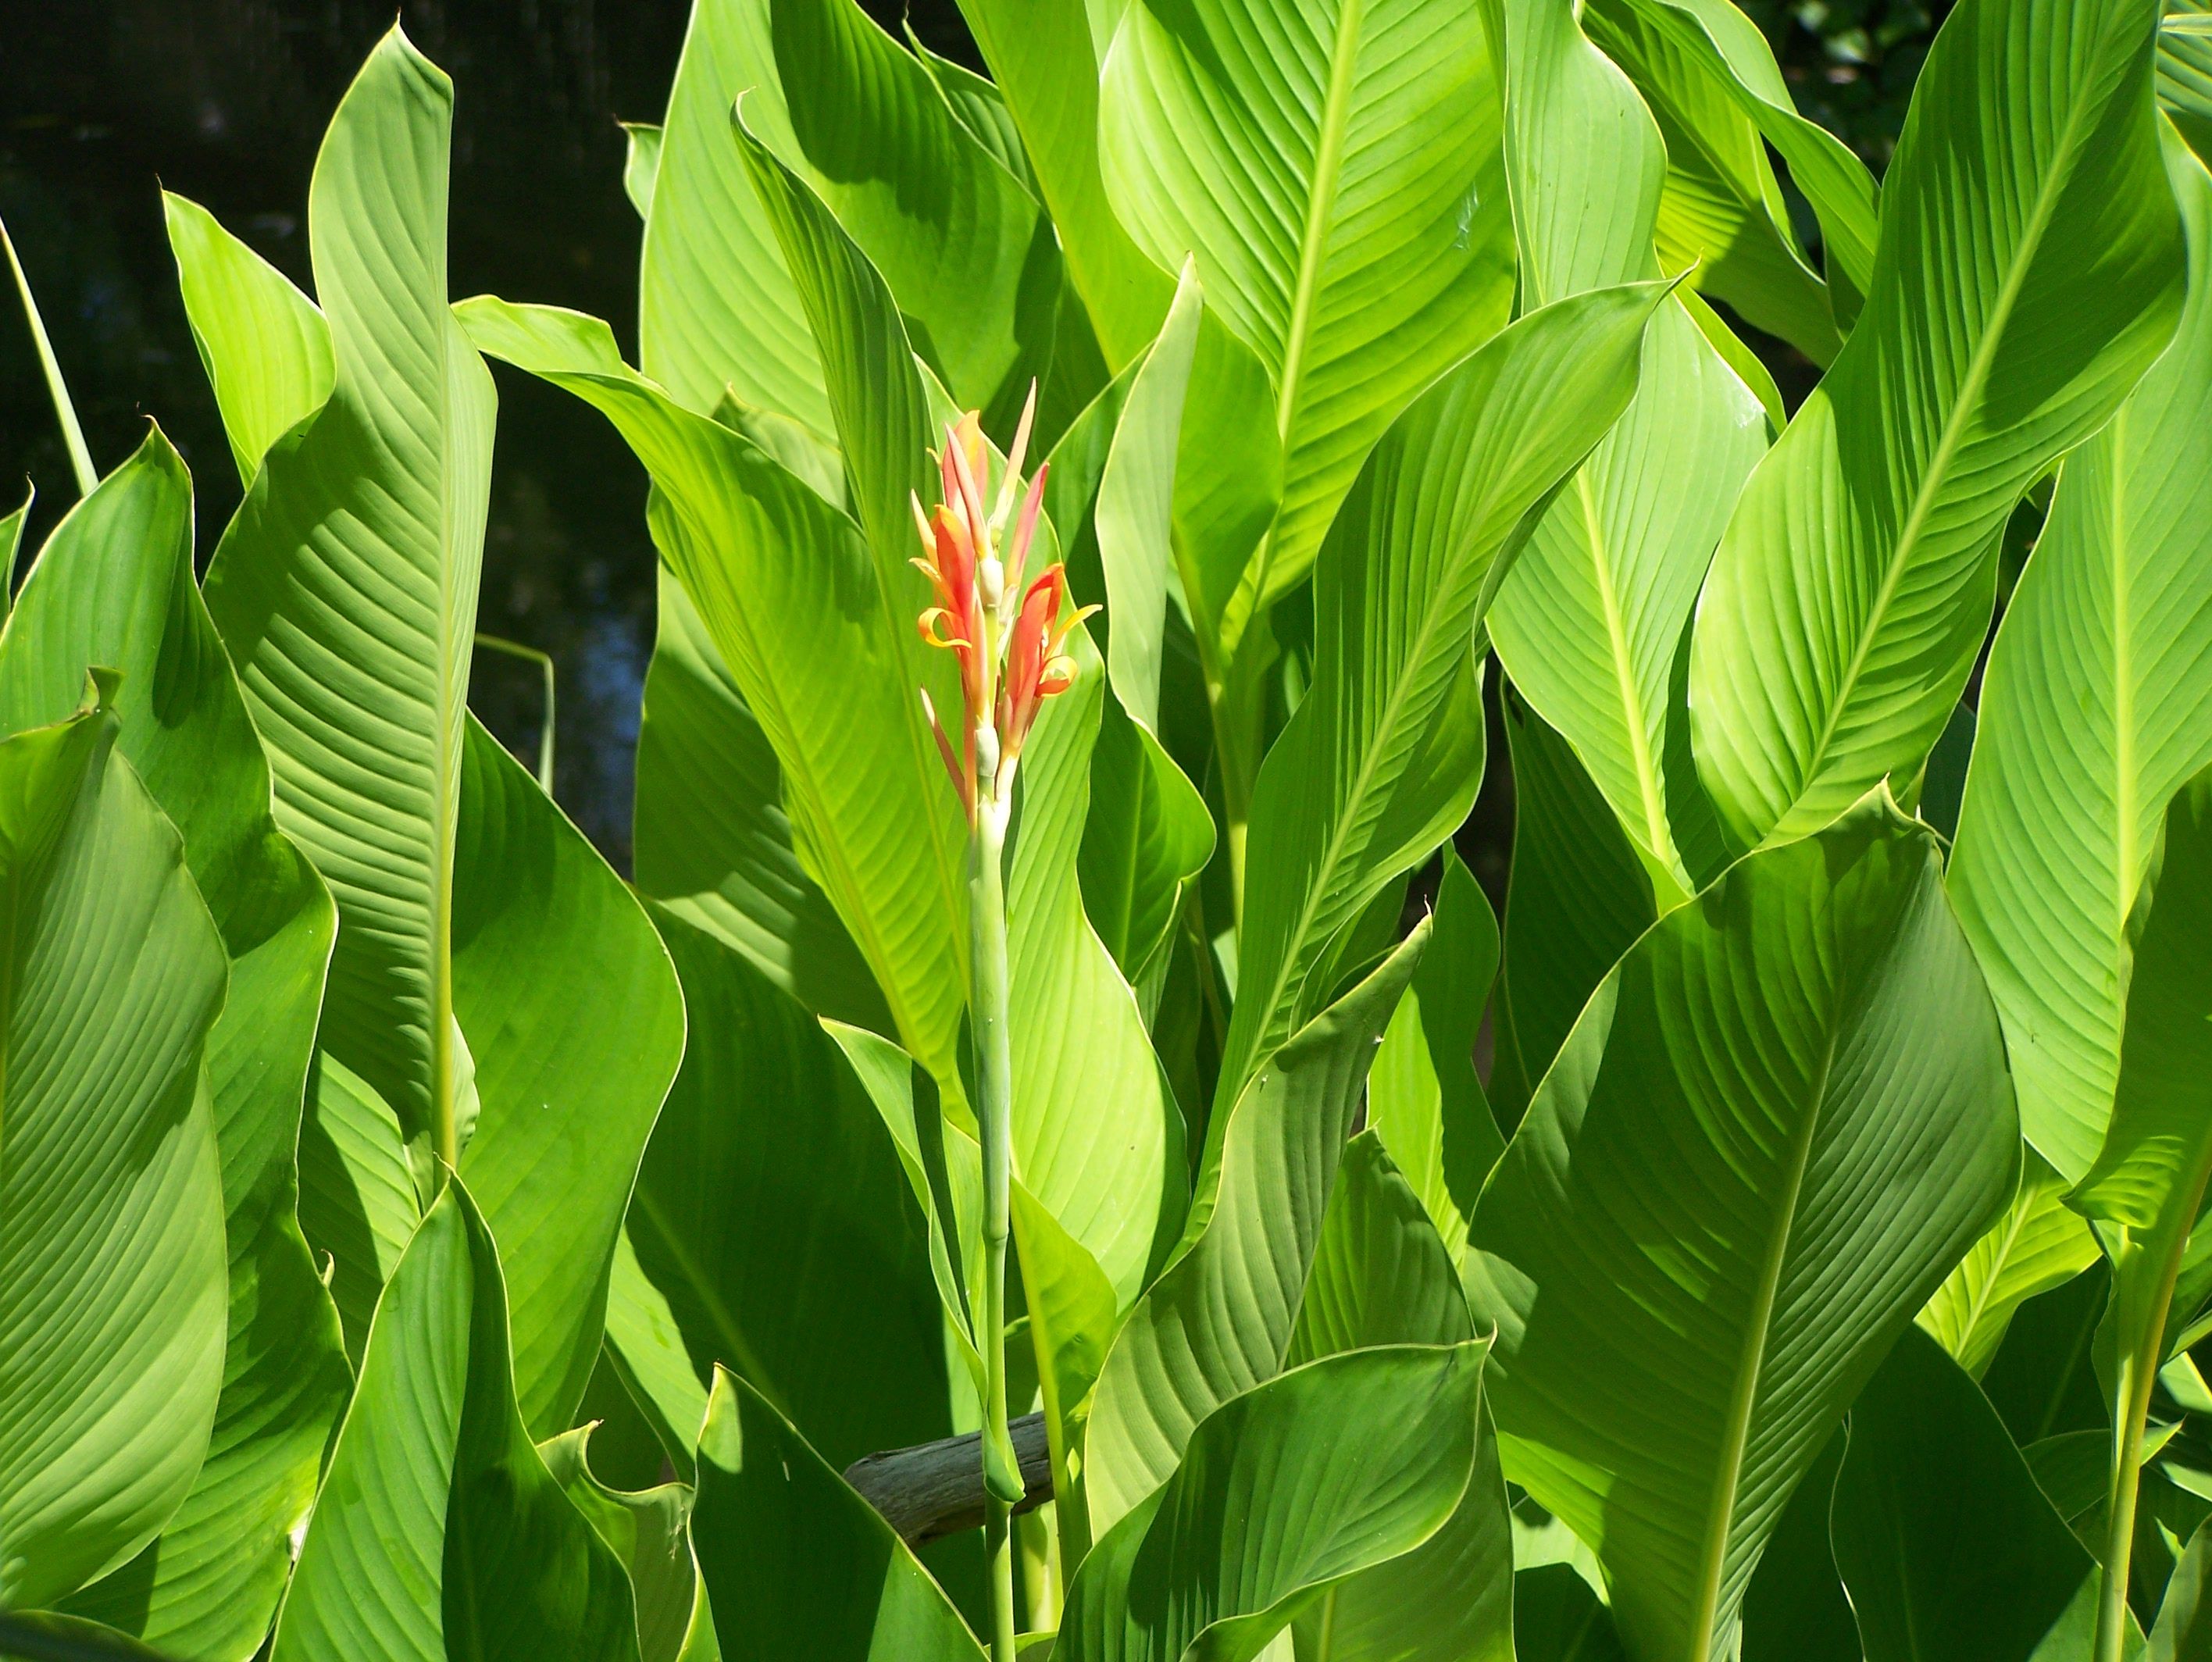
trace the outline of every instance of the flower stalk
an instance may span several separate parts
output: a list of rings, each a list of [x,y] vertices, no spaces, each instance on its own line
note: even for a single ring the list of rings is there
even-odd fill
[[[957,656],[963,701],[957,747],[925,690],[921,702],[969,826],[969,1010],[983,1192],[983,1283],[976,1296],[976,1340],[984,1373],[983,1464],[994,1662],[1012,1662],[1015,1652],[1012,1509],[1024,1492],[1008,1428],[1004,1331],[1012,1174],[1008,940],[1004,864],[1018,759],[1043,700],[1072,685],[1076,667],[1060,648],[1085,611],[1061,617],[1067,595],[1063,568],[1055,562],[1024,587],[1024,567],[1042,506],[1046,467],[1023,488],[1021,470],[1035,412],[1033,387],[991,508],[985,508],[990,461],[975,412],[948,428],[939,461],[941,502],[931,512],[913,501],[925,554],[914,561],[931,580],[934,602],[917,620],[923,640]]]

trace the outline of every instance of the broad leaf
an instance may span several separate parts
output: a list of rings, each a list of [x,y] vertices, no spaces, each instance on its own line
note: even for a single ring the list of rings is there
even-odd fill
[[[330,1289],[340,1317],[348,1355],[357,1368],[380,1293],[421,1221],[422,1210],[398,1120],[380,1096],[328,1053],[318,1052],[311,1071],[298,1149],[299,1212],[301,1227],[318,1262],[327,1267]]]
[[[1316,573],[1315,615],[1320,624],[1311,688],[1268,756],[1255,792],[1238,992],[1216,1101],[1230,1103],[1263,1058],[1328,1000],[1333,988],[1318,974],[1336,937],[1393,878],[1415,866],[1467,816],[1480,779],[1484,755],[1477,632],[1492,598],[1550,496],[1619,416],[1633,391],[1644,325],[1665,291],[1639,284],[1576,296],[1528,316],[1445,376],[1398,420],[1369,459],[1331,531]]]
[[[1139,247],[1166,271],[1194,255],[1210,306],[1266,367],[1285,457],[1282,508],[1243,581],[1243,613],[1265,608],[1299,582],[1370,449],[1415,394],[1504,323],[1512,287],[1504,195],[1498,173],[1497,76],[1478,12],[1447,0],[1401,0],[1376,7],[1326,0],[1267,0],[1258,4],[1131,0],[1103,61],[1098,126],[1101,172],[1115,213]],[[1242,627],[1232,618],[1224,639],[1231,650]]]
[[[1564,488],[1501,585],[1488,622],[1499,656],[1522,694],[1574,748],[1633,840],[1687,887],[1668,818],[1663,773],[1671,664],[1711,555],[1744,480],[1765,449],[1764,408],[1707,340],[1680,298],[1669,296],[1653,318],[1635,399]],[[1513,193],[1525,310],[1594,288],[1659,276],[1652,237],[1667,155],[1658,129],[1622,73],[1583,37],[1568,0],[1504,0],[1500,8],[1509,48],[1506,167]]]
[[[983,1653],[951,1604],[887,1523],[823,1460],[772,1407],[739,1378],[719,1372],[700,1446],[698,1487],[690,1536],[725,1657],[810,1657],[823,1662],[869,1662],[893,1657],[914,1662],[979,1662]]]
[[[2026,1301],[2065,1283],[2095,1261],[2100,1248],[2086,1222],[2064,1204],[2067,1184],[2031,1150],[2024,1154],[2020,1184],[2010,1205],[1963,1259],[1917,1318],[1918,1325],[1939,1343],[1970,1376],[1978,1380],[2004,1339],[2014,1313]]]
[[[1429,944],[1382,1037],[1368,1082],[1367,1121],[1425,1208],[1456,1270],[1464,1253],[1468,1216],[1504,1144],[1474,1066],[1474,1049],[1498,961],[1499,936],[1489,902],[1452,846],[1445,845]]]
[[[1365,980],[1305,1026],[1257,1071],[1229,1112],[1176,1258],[1129,1315],[1108,1357],[1092,1409],[1086,1451],[1087,1488],[1092,1523],[1100,1535],[1157,1491],[1177,1467],[1194,1427],[1223,1403],[1277,1374],[1284,1364],[1336,1170],[1376,1045],[1426,943],[1425,925]]]
[[[1194,1429],[1188,1453],[1167,1483],[1100,1539],[1073,1582],[1054,1654],[1064,1662],[1204,1656],[1217,1662],[1251,1662],[1288,1623],[1323,1600],[1334,1585],[1415,1550],[1449,1522],[1476,1471],[1484,1346],[1477,1343],[1449,1347],[1390,1347],[1330,1357],[1289,1372],[1224,1404]]]
[[[1968,0],[1946,22],[1923,70],[1884,194],[1881,239],[1864,312],[1844,351],[1749,481],[1721,544],[1698,608],[1688,689],[1698,771],[1729,831],[1745,846],[1801,835],[1831,822],[1884,777],[1909,779],[1942,731],[1982,645],[1992,603],[1999,534],[2018,499],[2053,460],[2101,426],[2167,341],[2179,300],[2182,251],[2152,112],[2150,6],[2142,0]]]
[[[1728,1654],[1746,1586],[1784,1506],[1879,1359],[2011,1192],[2019,1142],[1995,1016],[1966,943],[1944,904],[1933,836],[1876,796],[1821,836],[1753,857],[1647,932],[1592,996],[1485,1192],[1469,1233],[1483,1283],[1477,1315],[1498,1323],[1494,1398],[1508,1473],[1594,1547],[1607,1569],[1622,1635],[1638,1653],[1699,1661]]]
[[[224,1373],[225,1290],[222,1175],[202,1057],[226,990],[224,943],[188,870],[179,835],[116,750],[119,724],[103,702],[69,720],[0,741],[0,1052],[10,1063],[0,1083],[0,1608],[45,1605],[128,1561],[156,1536],[188,1495],[208,1447]]]
[[[0,643],[0,732],[65,718],[95,664],[117,670],[118,747],[184,838],[185,862],[221,931],[229,965],[229,993],[207,1044],[207,1078],[222,1162],[230,1302],[222,1392],[207,1459],[184,1506],[139,1559],[74,1600],[71,1607],[176,1653],[244,1662],[263,1639],[290,1568],[290,1536],[310,1507],[325,1446],[350,1386],[335,1312],[296,1222],[294,1154],[335,919],[327,890],[270,817],[268,766],[192,575],[191,484],[181,461],[159,431],[70,513],[44,549]]]
[[[1848,1438],[1848,1422],[1833,1434],[1784,1509],[1747,1590],[1743,1608],[1741,1662],[1865,1662],[1856,1623],[1839,1577],[1832,1545],[1831,1521],[1837,1479]]]
[[[1966,1374],[1927,1335],[1908,1330],[1853,1405],[1849,1448],[1838,1481],[1832,1515],[1834,1549],[1869,1662],[1913,1662],[1936,1656],[1961,1662],[2056,1662],[2087,1654],[2094,1621],[2096,1565],[2045,1498],[1996,1415]]]
[[[2203,1662],[2212,1654],[2212,1606],[2204,1597],[2208,1569],[2212,1569],[2212,1533],[2201,1525],[2169,1580],[2143,1662]]]
[[[272,1662],[443,1662],[556,1654],[589,1662],[637,1662],[632,1593],[623,1564],[560,1489],[531,1441],[516,1404],[507,1340],[507,1305],[498,1259],[483,1217],[459,1178],[449,1176],[387,1285],[276,1632]]]
[[[2177,786],[2212,757],[2212,597],[2203,579],[2212,550],[2212,175],[2169,142],[2169,169],[2184,211],[2191,266],[2187,306],[2172,344],[2105,430],[2066,460],[2045,530],[2008,607],[1984,682],[1977,735],[1951,869],[1950,889],[2003,1016],[2026,1134],[2065,1178],[2078,1180],[2095,1156],[2112,1106],[2133,954],[2128,923],[2154,850],[2164,804]]]

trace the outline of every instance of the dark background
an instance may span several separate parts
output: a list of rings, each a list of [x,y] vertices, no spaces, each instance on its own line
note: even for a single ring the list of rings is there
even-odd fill
[[[240,486],[179,300],[159,203],[161,185],[196,199],[310,292],[304,213],[308,175],[329,113],[395,9],[379,0],[0,0],[0,209],[32,282],[100,470],[118,464],[156,418],[194,470],[202,562],[237,504]],[[679,50],[690,0],[409,0],[398,11],[415,44],[452,74],[457,87],[450,240],[451,291],[560,303],[606,318],[634,355],[639,224],[622,191],[623,119],[659,120]],[[602,419],[566,395],[499,367],[501,407],[479,625],[553,654],[560,674],[556,797],[620,868],[628,869],[631,772],[641,682],[652,642],[654,555],[642,525],[645,476]],[[1850,142],[1878,170],[1886,162],[1936,19],[1912,0],[1758,0],[1746,7],[1772,39],[1802,108]],[[25,559],[75,497],[69,466],[12,288],[0,283],[0,513],[15,505],[27,474],[39,488]],[[534,668],[479,652],[471,701],[496,732],[534,763],[541,706]],[[1497,893],[1510,835],[1510,780],[1497,767],[1462,846],[1478,874]],[[910,21],[936,51],[981,68],[951,0],[916,0]],[[1765,343],[1784,385],[1802,389],[1809,366]],[[895,29],[907,9],[891,0],[866,0],[868,10]]]

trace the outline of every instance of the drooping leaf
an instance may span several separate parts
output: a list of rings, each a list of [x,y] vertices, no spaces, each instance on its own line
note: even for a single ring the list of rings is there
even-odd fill
[[[270,449],[292,428],[321,408],[331,391],[335,375],[331,331],[319,310],[283,275],[223,227],[203,206],[165,191],[162,205],[187,317],[219,407],[241,482],[250,487]]]
[[[1728,0],[1596,0],[1583,17],[1593,39],[1635,81],[1665,139],[1668,167],[1656,225],[1662,264],[1669,272],[1701,261],[1691,281],[1727,303],[1753,325],[1788,340],[1817,363],[1828,363],[1856,317],[1870,283],[1878,234],[1877,186],[1863,164],[1838,138],[1801,113],[1763,33]],[[1819,220],[1826,266],[1826,286],[1812,278],[1766,155],[1771,144]]]
[[[222,935],[230,987],[205,1052],[210,1100],[222,1171],[230,1297],[222,1391],[207,1459],[185,1504],[140,1558],[74,1599],[71,1608],[179,1654],[243,1662],[264,1636],[290,1565],[289,1536],[310,1507],[325,1445],[350,1386],[335,1312],[295,1220],[294,1153],[335,919],[327,890],[270,817],[268,767],[192,575],[191,484],[181,461],[158,429],[71,513],[46,544],[0,643],[0,731],[15,731],[68,716],[94,664],[117,670],[118,748],[184,839],[185,862]]]
[[[530,1440],[517,1406],[507,1341],[507,1308],[499,1259],[483,1217],[459,1178],[449,1176],[387,1285],[276,1628],[272,1662],[476,1662],[558,1654],[587,1662],[637,1662],[638,1645],[631,1590],[623,1563],[561,1489]]]
[[[728,132],[732,102],[749,92],[756,103],[773,101],[780,92],[765,0],[704,0],[693,7],[659,140],[638,278],[639,362],[684,409],[706,416],[732,390],[745,403],[791,418],[826,440],[833,433],[819,357],[777,242]]]
[[[622,123],[627,141],[623,179],[625,193],[641,220],[649,219],[665,130],[659,123]]]
[[[225,1259],[222,1168],[203,1061],[208,1036],[226,994],[224,943],[191,876],[179,836],[117,749],[118,720],[100,700],[73,719],[0,741],[0,945],[6,967],[0,978],[0,1608],[46,1605],[129,1561],[160,1532],[191,1491],[209,1443],[224,1374]]]
[[[657,583],[658,639],[647,675],[638,742],[633,841],[635,884],[673,914],[720,941],[809,1010],[883,1032],[893,1028],[882,993],[836,910],[799,858],[776,756],[684,589],[664,567]]]
[[[805,1655],[825,1662],[866,1662],[894,1657],[915,1662],[978,1662],[983,1653],[954,1608],[887,1523],[825,1463],[769,1404],[739,1378],[718,1371],[700,1451],[698,1487],[691,1519],[691,1538],[724,1658],[734,1662]]]
[[[691,1041],[649,1144],[629,1207],[629,1233],[645,1276],[668,1301],[702,1392],[717,1362],[738,1373],[798,1425],[826,1460],[841,1468],[863,1454],[950,1435],[943,1342],[922,1219],[911,1204],[891,1142],[842,1053],[811,1016],[721,943],[662,912],[657,918],[684,987]]]
[[[2200,1525],[2169,1582],[2144,1657],[2144,1662],[2202,1662],[2212,1654],[2212,1608],[2203,1598],[2208,1562],[2212,1556],[2212,1536]]]
[[[1187,1453],[1164,1486],[1124,1517],[1095,1547],[1072,1584],[1054,1654],[1064,1662],[1204,1656],[1224,1662],[1251,1662],[1288,1623],[1323,1600],[1332,1585],[1414,1551],[1451,1519],[1476,1470],[1484,1344],[1443,1347],[1396,1346],[1329,1357],[1286,1373],[1224,1404],[1194,1429]]]
[[[1657,916],[1652,877],[1618,821],[1562,737],[1509,692],[1504,702],[1516,795],[1515,840],[1506,902],[1504,963],[1495,1007],[1492,1096],[1504,1126],[1516,1125],[1591,993],[1607,973]]]
[[[2169,141],[2169,173],[2184,211],[2191,260],[2189,300],[2172,344],[2105,430],[2066,460],[2045,530],[2009,604],[1990,657],[1952,866],[1951,893],[1999,1002],[2027,1137],[2064,1177],[2079,1180],[2096,1156],[2119,1071],[2122,1022],[2133,954],[2128,921],[2145,876],[2166,798],[2212,756],[2212,601],[2202,577],[2212,551],[2212,179],[2201,163]]]
[[[1488,901],[1451,845],[1445,845],[1429,944],[1383,1035],[1368,1082],[1367,1120],[1423,1204],[1455,1269],[1464,1254],[1467,1223],[1483,1182],[1504,1146],[1474,1067],[1474,1049],[1498,961],[1499,936]]]
[[[2102,425],[2168,339],[2180,298],[2181,244],[2151,111],[2152,38],[2147,0],[1969,0],[1946,21],[1924,67],[1884,193],[1881,240],[1863,314],[1842,354],[1751,477],[1721,543],[1698,607],[1688,688],[1698,768],[1725,826],[1744,846],[1801,835],[1831,822],[1885,776],[1909,779],[1942,729],[1980,649],[1993,600],[1997,539],[2015,502],[2052,460]]]
[[[479,1117],[459,1166],[497,1234],[510,1311],[517,1398],[533,1435],[562,1428],[583,1392],[599,1353],[606,1282],[635,1172],[685,1046],[683,998],[667,954],[637,901],[521,765],[471,715],[466,727],[452,931],[455,1012],[474,1049]]]
[[[1478,1318],[1498,1322],[1494,1397],[1508,1474],[1572,1526],[1606,1564],[1623,1637],[1640,1653],[1699,1659],[1727,1654],[1746,1586],[1784,1504],[1882,1354],[2011,1192],[2019,1143],[1993,1009],[1942,895],[1933,836],[1877,796],[1820,836],[1752,857],[1647,932],[1592,996],[1486,1191],[1470,1230]]]
[[[1523,695],[1572,746],[1632,837],[1687,886],[1668,820],[1663,772],[1671,663],[1709,561],[1741,484],[1765,448],[1765,415],[1758,398],[1718,355],[1679,298],[1668,297],[1652,320],[1634,400],[1561,492],[1500,586],[1488,623],[1500,658]],[[1500,9],[1509,46],[1506,168],[1513,193],[1524,310],[1597,287],[1659,276],[1652,235],[1668,156],[1656,126],[1625,76],[1586,39],[1565,0],[1504,0]]]
[[[1141,353],[1155,336],[1170,301],[1174,280],[1138,247],[1108,201],[1099,160],[1099,66],[1110,41],[1113,16],[1083,0],[967,0],[961,8],[1024,143],[1042,200],[1048,207],[1073,282],[1110,367],[1117,371]]]
[[[1370,446],[1427,383],[1504,323],[1512,287],[1505,197],[1498,173],[1497,79],[1478,12],[1437,0],[1370,7],[1321,0],[1270,0],[1263,5],[1133,0],[1103,55],[1097,126],[1100,168],[1113,209],[1138,246],[1166,271],[1194,254],[1210,307],[1266,367],[1284,452],[1284,500],[1273,528],[1243,580],[1244,613],[1272,604],[1303,578]]]
[[[1966,1374],[1928,1335],[1909,1329],[1852,1405],[1850,1442],[1837,1485],[1832,1521],[1834,1548],[1869,1662],[1908,1662],[1938,1656],[1962,1662],[2052,1662],[2087,1654],[2094,1622],[2096,1566],[2043,1494],[1993,1410]]]
[[[687,1532],[694,1494],[684,1483],[667,1483],[635,1493],[611,1489],[595,1475],[588,1458],[593,1428],[586,1425],[545,1442],[538,1450],[553,1479],[623,1564],[634,1589],[641,1662],[676,1662],[680,1656],[700,1657],[703,1651],[694,1634],[702,1629],[711,1635],[712,1621],[700,1585]]]
[[[2062,1284],[2095,1262],[2100,1249],[2086,1222],[2065,1204],[2066,1183],[2031,1150],[2023,1154],[2021,1181],[2010,1205],[1952,1272],[1917,1317],[1917,1324],[1941,1344],[1970,1376],[1978,1380],[2002,1344],[2014,1311],[2027,1300]]]
[[[1100,1536],[1156,1492],[1176,1469],[1194,1427],[1223,1403],[1276,1374],[1283,1367],[1335,1173],[1376,1045],[1428,938],[1425,924],[1383,965],[1304,1027],[1257,1071],[1233,1107],[1193,1205],[1179,1253],[1130,1314],[1109,1354],[1091,1415],[1086,1451],[1087,1491],[1094,1531]]]
[[[1238,989],[1216,1101],[1230,1103],[1261,1060],[1327,1000],[1333,989],[1316,974],[1338,936],[1392,879],[1417,864],[1466,817],[1479,783],[1484,755],[1477,633],[1490,601],[1553,492],[1609,428],[1632,395],[1644,328],[1664,290],[1638,284],[1577,295],[1527,317],[1440,380],[1392,425],[1346,499],[1316,570],[1315,615],[1320,625],[1312,686],[1262,768],[1254,800]]]

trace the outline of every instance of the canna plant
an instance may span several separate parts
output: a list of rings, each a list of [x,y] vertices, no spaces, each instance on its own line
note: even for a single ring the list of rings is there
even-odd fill
[[[882,30],[850,0],[696,0],[664,122],[632,127],[625,185],[644,222],[635,363],[605,323],[554,305],[447,293],[447,80],[394,29],[337,106],[308,190],[312,299],[195,203],[163,199],[186,313],[246,495],[200,571],[185,463],[157,428],[105,477],[75,436],[80,500],[36,551],[0,641],[0,1652],[207,1659],[1126,1659],[2172,1661],[2203,1651],[2212,1563],[2212,1241],[2195,1234],[2212,1168],[2212,122],[2202,13],[2136,0],[1961,0],[1936,39],[1885,179],[1797,112],[1764,38],[1726,1],[963,0],[987,76]],[[466,707],[497,399],[488,358],[556,385],[604,414],[645,467],[660,597],[626,885]],[[1458,850],[1498,728],[1516,819],[1501,916]],[[1791,409],[1751,338],[1823,372]],[[64,429],[76,419],[17,268]]]

